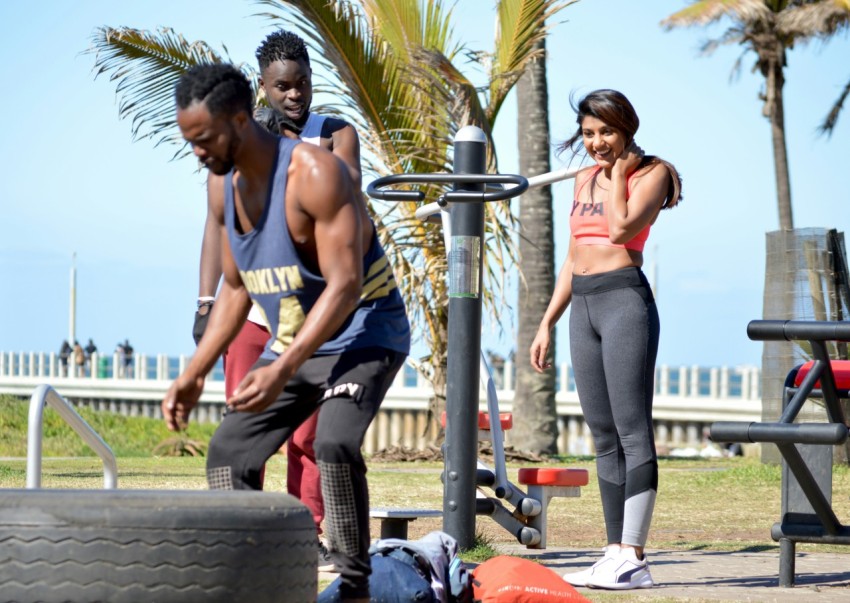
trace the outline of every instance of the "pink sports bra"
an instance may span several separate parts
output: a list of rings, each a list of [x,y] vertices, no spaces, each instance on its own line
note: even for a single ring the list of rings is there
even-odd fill
[[[573,205],[570,217],[570,229],[577,245],[600,245],[642,252],[650,232],[650,225],[648,225],[630,240],[624,244],[619,244],[611,242],[609,234],[608,222],[604,212],[604,203],[581,203],[577,201],[579,194],[584,185],[594,177],[602,168],[598,167],[575,190]]]

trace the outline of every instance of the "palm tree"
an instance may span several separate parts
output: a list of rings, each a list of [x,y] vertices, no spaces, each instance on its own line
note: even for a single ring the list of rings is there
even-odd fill
[[[549,370],[541,374],[532,369],[529,359],[529,350],[553,292],[555,283],[554,235],[551,186],[529,189],[520,199],[519,224],[519,249],[521,272],[524,277],[519,289],[515,395],[513,404],[515,419],[511,440],[517,448],[540,454],[556,454],[558,430],[555,400],[555,373]],[[550,172],[550,145],[546,69],[545,38],[536,43],[541,56],[531,62],[517,85],[518,106],[522,107],[518,119],[519,171],[527,177]],[[554,338],[550,355],[555,356]]]
[[[765,89],[762,95],[764,102],[763,113],[771,125],[778,203],[780,230],[793,230],[793,222],[784,120],[783,92],[786,51],[793,48],[795,44],[817,39],[825,40],[847,27],[850,22],[850,0],[699,0],[661,22],[667,28],[712,24],[727,16],[734,22],[720,37],[706,42],[702,49],[707,55],[721,45],[736,43],[756,54],[755,66],[765,79]],[[821,126],[830,132],[847,91],[833,108],[834,116]],[[741,65],[738,59],[736,69]]]
[[[329,2],[325,0],[257,0],[269,11],[262,14],[274,24],[301,32],[311,50],[316,76],[315,96],[332,93],[332,103],[313,107],[318,112],[339,116],[354,124],[362,141],[365,173],[373,175],[449,171],[453,136],[462,125],[477,125],[489,138],[499,109],[528,62],[539,54],[534,44],[546,35],[545,20],[566,6],[565,0],[500,0],[497,4],[498,25],[494,52],[470,54],[485,69],[487,84],[481,91],[456,66],[466,49],[452,40],[451,13],[441,0],[369,0]],[[132,119],[134,137],[155,139],[159,143],[179,140],[172,107],[173,83],[194,63],[222,61],[224,54],[215,53],[205,42],[189,43],[169,29],[147,32],[126,28],[102,27],[93,32],[91,53],[95,55],[96,74],[107,73],[117,84],[120,117]],[[414,218],[415,204],[383,205],[371,202],[370,209],[391,260],[415,330],[431,351],[417,366],[434,384],[435,398],[431,409],[436,417],[444,406],[447,329],[446,255],[441,230]],[[515,260],[515,248],[511,240],[513,221],[508,204],[487,204],[485,300],[491,310],[502,297],[504,272]],[[492,143],[488,163],[491,172],[498,168]],[[256,78],[252,69],[243,65],[242,70]],[[435,199],[440,190],[433,190],[428,198]]]

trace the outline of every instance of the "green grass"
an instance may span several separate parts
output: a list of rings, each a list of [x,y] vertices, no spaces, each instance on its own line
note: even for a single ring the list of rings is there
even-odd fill
[[[776,547],[768,532],[779,516],[781,472],[779,466],[762,464],[756,458],[740,458],[702,459],[662,458],[659,462],[659,492],[651,535],[652,546],[727,551]],[[159,420],[80,409],[80,413],[115,451],[118,461],[120,488],[206,488],[203,458],[168,458],[151,456],[156,445],[173,436]],[[51,408],[44,411],[43,467],[42,484],[49,488],[102,488],[102,463]],[[442,508],[441,462],[378,462],[370,460],[368,477],[373,506]],[[586,468],[590,473],[590,483],[579,498],[558,500],[550,506],[550,541],[566,547],[597,547],[605,538],[594,460],[590,457],[561,457],[548,465]],[[0,487],[22,488],[25,484],[27,402],[0,396],[0,457],[19,460],[0,461]],[[833,480],[833,506],[839,519],[850,517],[850,498],[836,493],[850,491],[850,468],[836,465]],[[268,464],[266,488],[285,492],[286,458],[277,454]],[[494,521],[479,521],[480,536],[486,544],[512,540]],[[441,519],[420,519],[410,524],[411,539],[435,529],[441,529]],[[207,443],[216,426],[192,424],[189,437]],[[516,478],[517,463],[509,464],[509,478]],[[377,522],[372,533],[379,532]]]
[[[777,544],[770,539],[770,527],[779,519],[781,467],[761,464],[757,458],[703,459],[663,458],[659,460],[659,492],[650,537],[650,548],[719,551],[753,551],[776,550]],[[81,409],[80,413],[116,451],[120,489],[206,489],[205,459],[190,457],[152,457],[151,450],[171,435],[160,420],[127,417]],[[549,541],[554,546],[570,548],[598,548],[605,539],[600,497],[596,484],[595,465],[592,457],[561,457],[543,465],[584,468],[590,472],[590,482],[579,498],[557,499],[549,506]],[[101,462],[54,412],[46,408],[41,485],[46,488],[103,488],[103,471]],[[376,506],[405,506],[442,509],[441,462],[380,462],[368,460],[371,505]],[[0,463],[0,488],[21,488],[25,487],[27,402],[0,396]],[[499,543],[514,543],[515,539],[492,521],[478,519],[475,546],[461,553],[463,560],[475,565],[497,554]],[[833,475],[833,507],[840,521],[850,524],[850,468],[835,465]],[[272,491],[285,492],[286,462],[284,455],[276,455],[267,463],[266,488]],[[441,518],[423,518],[410,523],[409,536],[413,540],[442,527]],[[208,442],[215,425],[193,425],[189,435],[194,439]],[[797,550],[847,553],[847,547],[801,544]],[[664,603],[683,599],[643,595],[639,600],[644,603]],[[593,601],[623,601],[622,596],[599,593]],[[520,463],[509,463],[508,476],[513,480]],[[374,519],[371,534],[379,534],[379,522]]]
[[[163,421],[140,417],[126,417],[115,413],[96,411],[86,408],[78,408],[77,411],[110,446],[117,457],[149,457],[156,446],[174,435],[167,430]],[[26,457],[27,430],[29,403],[9,396],[0,395],[0,457]],[[95,454],[52,408],[46,407],[43,412],[42,449],[44,456],[91,456]],[[209,424],[191,424],[187,434],[189,438],[203,442],[208,442],[216,426]]]
[[[494,543],[491,537],[479,531],[475,536],[473,546],[468,549],[462,550],[460,554],[462,560],[467,563],[473,563],[478,564],[499,555],[499,551],[495,548]]]

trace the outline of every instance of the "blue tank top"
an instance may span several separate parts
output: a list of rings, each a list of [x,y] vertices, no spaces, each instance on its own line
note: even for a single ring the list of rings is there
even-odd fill
[[[323,277],[307,268],[301,260],[289,234],[285,209],[287,174],[293,148],[301,141],[280,137],[269,195],[262,214],[253,230],[244,234],[237,231],[232,178],[232,172],[225,179],[224,219],[231,250],[242,279],[255,307],[259,309],[271,334],[262,357],[274,359],[286,349],[300,329],[307,315],[326,286]],[[315,355],[334,355],[349,350],[370,347],[381,347],[408,354],[410,346],[410,330],[404,304],[394,278],[391,266],[373,229],[373,237],[364,258],[364,279],[360,303],[336,333],[320,346]]]

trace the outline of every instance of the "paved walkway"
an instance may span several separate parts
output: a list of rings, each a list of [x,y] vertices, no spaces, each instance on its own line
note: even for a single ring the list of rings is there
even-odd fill
[[[656,588],[621,592],[579,588],[579,592],[593,601],[596,595],[603,593],[606,602],[615,597],[638,601],[645,599],[734,601],[739,602],[785,602],[804,603],[809,601],[821,603],[850,602],[850,547],[847,553],[814,553],[798,552],[796,556],[796,585],[792,588],[778,588],[779,552],[732,552],[655,550],[647,551]],[[521,545],[499,544],[498,549],[507,554],[519,555],[535,559],[561,575],[583,569],[599,559],[602,551],[555,548],[539,551],[527,549]]]

